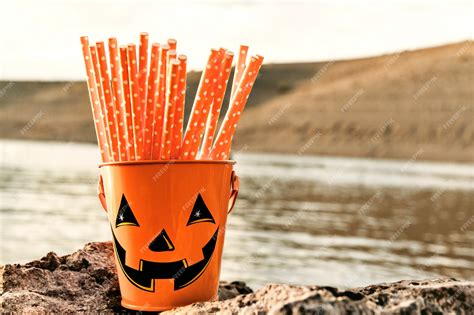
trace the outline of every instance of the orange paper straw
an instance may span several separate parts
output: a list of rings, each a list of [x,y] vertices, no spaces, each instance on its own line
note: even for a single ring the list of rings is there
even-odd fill
[[[169,66],[171,61],[172,60],[177,58],[177,53],[174,49],[173,51],[171,48],[167,51],[166,59],[168,67]],[[168,72],[166,73],[169,73],[169,69]]]
[[[165,133],[169,132],[171,131],[166,129],[166,123],[167,125],[166,119],[168,115],[167,111],[168,97],[170,90],[170,75],[171,61],[176,59],[177,54],[175,50],[169,49],[166,52],[166,63],[165,76],[163,77],[164,89],[160,91],[159,96],[162,102],[161,108],[162,126],[162,135],[160,143],[161,149],[160,147],[160,152],[159,157],[163,156],[163,151],[165,148]],[[168,156],[167,152],[164,156]],[[172,45],[174,40],[171,40]],[[172,116],[174,113],[172,111]],[[176,43],[173,44],[176,46]],[[159,87],[162,88],[162,86]]]
[[[84,57],[85,66],[88,79],[87,81],[91,105],[98,143],[102,162],[108,162],[109,158],[107,152],[108,148],[105,130],[101,116],[100,102],[95,79],[95,75],[92,64],[91,59],[88,40],[88,37],[84,36],[81,39],[82,49]]]
[[[178,97],[176,103],[175,108],[172,138],[171,147],[171,159],[178,159],[181,148],[182,141],[183,127],[184,108],[185,104],[186,86],[187,68],[187,57],[184,55],[179,55],[178,59],[180,62],[178,76]]]
[[[140,95],[139,86],[136,48],[135,44],[128,44],[128,65],[129,77],[131,92],[131,100],[132,114],[134,129],[134,135],[135,139],[134,141],[136,149],[136,160],[142,160],[143,144],[143,136],[142,115],[142,111],[140,99]]]
[[[213,91],[215,75],[220,65],[220,52],[214,49],[212,49],[206,66],[201,77],[196,97],[192,108],[191,115],[189,119],[180,154],[180,158],[184,160],[195,159],[197,150],[199,149],[201,131],[205,126],[205,121],[206,123],[211,100],[210,95],[211,91]]]
[[[100,103],[100,118],[102,122],[106,136],[107,144],[107,152],[109,160],[113,160],[112,148],[112,144],[109,125],[107,122],[106,105],[101,84],[100,73],[100,68],[97,55],[97,50],[95,46],[91,44],[90,49],[90,54],[92,65],[93,65],[95,81]]]
[[[153,132],[154,138],[152,155],[153,159],[160,159],[161,154],[162,145],[161,141],[163,136],[164,120],[166,97],[167,65],[167,54],[169,50],[169,46],[165,44],[161,46],[160,51],[159,74],[159,84],[157,92],[158,92],[156,99],[154,118]]]
[[[176,59],[172,59],[169,64],[168,79],[169,77],[167,88],[167,98],[165,110],[165,128],[163,134],[163,148],[161,151],[161,158],[165,160],[169,160],[171,156],[171,143],[173,136],[174,122],[175,106],[177,99],[179,78],[178,77],[180,61]]]
[[[231,143],[235,129],[240,118],[242,112],[249,96],[264,58],[260,56],[252,56],[250,61],[243,74],[235,95],[227,112],[226,116],[220,129],[213,148],[211,152],[211,159],[216,160],[221,160],[228,159],[230,153]]]
[[[201,158],[208,159],[209,155],[212,148],[215,132],[223,101],[232,65],[234,53],[227,51],[224,59],[219,70],[217,81],[215,88],[215,93],[210,114],[207,122],[205,135],[203,139]]]
[[[141,34],[140,32],[139,54],[139,89],[140,93],[141,107],[143,110],[142,115],[146,115],[145,114],[144,110],[146,106],[146,99],[147,95],[146,84],[148,68],[148,33],[142,32]],[[143,120],[145,117],[140,118]]]
[[[130,153],[129,160],[136,160],[136,144],[134,132],[133,115],[133,109],[131,105],[130,88],[130,83],[128,70],[127,46],[121,46],[119,52],[120,52],[121,68],[122,89],[123,89],[125,105],[126,121],[128,137],[129,142],[131,146],[129,152]]]
[[[212,76],[212,85],[206,95],[205,93],[205,98],[204,105],[202,109],[202,115],[200,116],[200,120],[198,124],[197,133],[194,137],[190,153],[192,159],[197,158],[200,144],[204,136],[206,125],[211,112],[211,106],[214,99],[215,93],[215,88],[217,84],[218,78],[218,74],[223,62],[226,53],[226,49],[220,47],[219,51],[218,58],[213,66],[214,70]]]
[[[157,97],[158,90],[159,58],[160,46],[157,42],[152,44],[147,89],[147,100],[145,109],[144,124],[144,159],[152,159],[152,143],[157,140],[154,139],[153,126],[153,121],[155,109],[155,104]]]
[[[168,39],[167,43],[169,46],[171,51],[172,50],[176,50],[177,46],[177,41],[174,39]]]
[[[245,69],[247,56],[248,51],[249,47],[245,45],[241,45],[239,50],[239,54],[237,59],[237,63],[235,67],[233,81],[231,93],[231,100],[235,94],[236,90],[241,79],[243,73]]]
[[[128,134],[126,116],[126,111],[123,93],[120,73],[121,69],[118,50],[118,46],[116,38],[109,38],[108,44],[109,48],[110,61],[110,65],[112,78],[113,96],[115,111],[120,113],[120,115],[118,120],[119,142],[121,154],[121,159],[125,161],[129,160],[132,147],[128,140]]]
[[[110,79],[106,56],[104,43],[101,41],[96,43],[97,53],[99,61],[100,69],[100,74],[102,85],[101,85],[105,101],[106,109],[107,120],[109,128],[109,131],[112,143],[112,156],[111,161],[121,161],[121,153],[119,144],[118,131],[118,121],[115,111],[112,96],[112,91],[110,83]]]

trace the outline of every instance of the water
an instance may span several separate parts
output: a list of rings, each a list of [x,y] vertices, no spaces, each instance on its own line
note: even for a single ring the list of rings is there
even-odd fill
[[[252,154],[238,154],[236,169],[241,178],[241,189],[238,201],[228,223],[221,278],[229,280],[240,279],[255,287],[271,282],[330,285],[345,287],[359,286],[379,282],[445,276],[474,280],[473,246],[474,242],[474,164],[433,163],[406,161]],[[51,250],[63,255],[82,247],[85,242],[109,240],[110,234],[106,217],[96,197],[97,163],[97,148],[92,145],[13,141],[0,141],[0,189],[1,249],[0,263],[25,262],[39,257]]]
[[[137,42],[137,34],[142,31],[149,31],[152,40],[162,42],[171,36],[179,39],[178,50],[188,55],[188,66],[192,69],[203,69],[210,48],[223,46],[235,51],[240,43],[251,45],[251,52],[265,55],[265,62],[288,62],[334,60],[371,56],[385,53],[438,45],[472,38],[472,18],[474,10],[474,2],[467,0],[393,0],[389,1],[369,0],[360,1],[334,0],[143,0],[136,1],[113,0],[17,0],[3,1],[0,13],[0,29],[5,30],[0,38],[3,62],[0,66],[0,80],[58,80],[85,79],[84,66],[78,37],[89,34],[91,41],[117,36],[120,43]]]

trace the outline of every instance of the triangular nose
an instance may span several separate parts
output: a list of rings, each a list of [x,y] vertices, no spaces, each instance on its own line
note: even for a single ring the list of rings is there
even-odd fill
[[[149,244],[149,248],[150,250],[155,252],[168,251],[172,251],[175,249],[173,244],[170,239],[165,230],[163,229],[153,241]]]

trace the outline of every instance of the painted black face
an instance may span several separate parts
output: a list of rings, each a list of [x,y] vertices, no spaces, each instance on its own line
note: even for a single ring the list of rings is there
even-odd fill
[[[202,249],[204,258],[200,261],[194,264],[189,266],[186,259],[170,262],[154,262],[140,259],[139,270],[130,267],[125,264],[126,258],[126,250],[118,241],[112,229],[115,252],[120,266],[127,279],[134,285],[143,290],[153,292],[155,291],[155,279],[174,279],[174,290],[179,290],[189,285],[198,279],[203,273],[207,267],[212,257],[217,242],[218,232],[217,227],[214,234],[207,242]],[[187,226],[194,224],[206,222],[215,224],[214,218],[205,203],[201,195],[199,193],[196,200],[187,223]],[[118,228],[124,226],[132,226],[141,228],[127,201],[125,195],[122,195],[121,203],[117,216],[115,226]],[[165,230],[163,229],[154,240],[150,242],[148,248],[152,251],[158,252],[163,251],[173,251],[175,248],[171,240]]]

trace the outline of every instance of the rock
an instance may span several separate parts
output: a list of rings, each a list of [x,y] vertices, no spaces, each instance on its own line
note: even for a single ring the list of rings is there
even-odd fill
[[[113,258],[113,251],[110,243],[89,243],[81,250],[70,255],[59,257],[54,253],[49,253],[39,261],[35,261],[22,265],[7,265],[3,267],[3,288],[0,299],[2,304],[3,312],[21,312],[26,313],[37,312],[67,312],[120,311],[120,296]]]
[[[113,256],[113,249],[110,242],[87,243],[84,248],[72,254],[61,257],[51,252],[41,259],[22,265],[16,264],[3,266],[0,270],[0,294],[1,312],[43,313],[112,312],[128,311],[120,306],[120,294]],[[219,300],[231,299],[238,295],[253,292],[244,282],[221,282],[219,289]]]
[[[279,284],[270,284],[254,293],[244,282],[221,282],[219,289],[219,301],[194,304],[163,313],[168,314],[211,313],[209,312],[275,314],[309,313],[318,314],[363,314],[390,313],[406,314],[451,313],[466,314],[473,313],[474,297],[474,282],[451,279],[436,279],[420,281],[402,281],[346,290],[322,286],[303,286]],[[0,268],[0,300],[2,313],[51,313],[130,312],[120,307],[120,293],[114,264],[112,245],[108,242],[87,244],[84,248],[70,255],[60,257],[53,253],[49,253],[41,259],[24,265],[6,265]]]
[[[341,290],[331,287],[284,285],[286,284],[271,284],[253,293],[238,296],[232,299],[217,302],[197,303],[168,312],[162,314],[180,314],[218,312],[253,314],[346,314],[378,314],[382,313],[395,314],[440,314],[445,313],[472,314],[474,302],[474,283],[460,281],[453,279],[435,279],[437,280],[413,281],[402,281],[393,283],[373,285],[368,287],[345,290]]]

